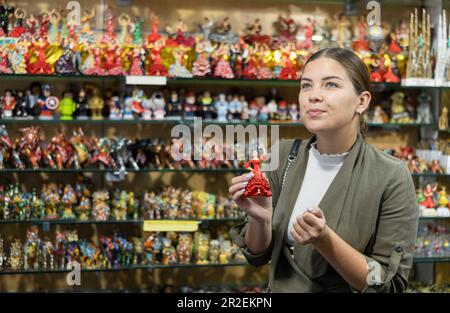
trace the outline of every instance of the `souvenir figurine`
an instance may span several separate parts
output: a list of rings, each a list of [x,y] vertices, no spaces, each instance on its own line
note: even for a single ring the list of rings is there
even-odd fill
[[[184,118],[187,119],[193,119],[196,109],[196,98],[194,92],[190,91],[186,93],[186,97],[185,97],[183,105],[184,113]]]
[[[89,150],[90,148],[90,157],[88,163],[92,165],[97,165],[101,168],[115,168],[116,166],[114,161],[111,157],[110,152],[111,147],[111,143],[110,139],[106,137],[98,138],[93,137],[90,141]]]
[[[194,245],[196,250],[195,253],[196,263],[199,264],[208,264],[209,248],[209,234],[201,232],[196,232],[194,238]]]
[[[438,126],[440,130],[447,130],[449,129],[448,118],[448,109],[445,105],[444,107],[443,105],[441,114],[439,118]]]
[[[104,68],[103,67],[103,53],[100,47],[96,46],[91,46],[89,49],[90,57],[94,59],[93,60],[92,64],[90,64],[86,61],[84,62],[90,65],[86,65],[87,69],[86,67],[83,71],[84,76],[85,75],[97,75],[101,76],[107,74]]]
[[[220,245],[218,240],[216,239],[212,240],[211,240],[209,244],[209,263],[214,264],[219,264],[220,252]]]
[[[430,104],[431,98],[429,94],[422,92],[418,97],[417,99],[419,103],[417,110],[417,116],[416,123],[421,124],[431,124],[433,121],[433,116],[431,111]]]
[[[145,241],[144,242],[145,264],[157,264],[159,261],[161,249],[162,245],[160,235],[156,233],[149,233]]]
[[[37,59],[35,63],[29,63],[29,67],[28,71],[32,74],[50,74],[54,73],[50,65],[48,64],[46,56],[46,50],[48,46],[48,42],[44,41],[43,37],[39,37],[38,42],[34,43],[35,49],[32,54],[35,55]]]
[[[75,101],[76,107],[75,114],[77,119],[88,119],[89,117],[89,110],[88,97],[87,99],[85,88],[84,90],[83,88],[79,90],[78,95]]]
[[[186,55],[186,53],[189,49],[186,47],[182,45],[179,46],[174,48],[173,51],[173,55],[175,59],[175,63],[170,66],[169,71],[169,77],[186,78],[191,78],[194,76],[193,75],[183,64],[184,59]]]
[[[22,90],[18,90],[20,91],[17,91],[17,102],[16,106],[14,110],[14,116],[18,117],[19,118],[25,118],[29,117],[28,114],[29,110],[30,112],[28,100],[26,96],[24,94]]]
[[[79,203],[76,210],[78,217],[81,221],[85,221],[89,220],[90,216],[91,208],[91,202],[89,197],[82,195],[80,198]]]
[[[79,41],[82,43],[88,44],[93,43],[94,39],[94,35],[90,25],[90,21],[94,18],[95,14],[95,10],[93,7],[90,12],[89,9],[86,9],[84,14],[81,18],[80,23],[81,21],[81,28]]]
[[[97,191],[93,193],[92,197],[93,201],[93,205],[92,216],[95,221],[104,221],[109,220],[110,214],[110,208],[108,204],[109,198],[109,193],[106,191]]]
[[[433,199],[435,193],[437,189],[437,185],[432,186],[431,184],[427,184],[425,188],[423,193],[425,197],[425,201],[420,204],[425,208],[423,211],[423,216],[436,216],[437,213],[435,208],[436,204]]]
[[[295,22],[292,18],[283,14],[280,14],[278,18],[278,23],[280,35],[282,40],[287,41],[294,41],[297,33],[300,27],[300,25]]]
[[[432,160],[429,167],[432,174],[445,174],[443,169],[441,165],[439,160]]]
[[[240,100],[238,95],[236,94],[233,96],[229,98],[231,98],[228,102],[228,107],[229,119],[235,120],[239,120],[241,119],[242,109],[242,103]]]
[[[162,93],[163,92],[155,91],[149,101],[150,105],[153,110],[153,114],[154,118],[155,119],[159,120],[164,119],[166,114],[165,107],[166,106],[164,97]]]
[[[22,269],[24,264],[23,261],[23,255],[22,244],[20,240],[16,238],[11,244],[8,262],[8,268],[13,271],[17,271]]]
[[[178,237],[177,253],[178,259],[178,263],[183,264],[189,264],[191,260],[192,241],[192,237],[191,234],[187,233],[180,233]]]
[[[228,240],[220,240],[220,246],[219,263],[222,264],[226,264],[230,263],[231,253],[231,242]]]
[[[59,110],[61,115],[60,118],[62,120],[72,120],[73,118],[72,116],[76,110],[76,105],[74,101],[73,100],[73,96],[71,92],[67,90],[63,93],[63,97],[61,100]]]
[[[264,152],[258,155],[258,151],[254,150],[253,153],[253,158],[247,162],[244,166],[244,168],[250,169],[253,174],[253,176],[245,188],[244,196],[249,197],[261,196],[264,197],[270,197],[272,194],[270,190],[270,186],[267,180],[264,176],[260,168],[261,163],[265,158]]]
[[[8,89],[9,90],[6,90],[4,95],[1,101],[2,103],[3,112],[2,117],[8,118],[12,117],[16,106],[16,99],[12,94],[12,90]]]
[[[132,92],[132,96],[130,97],[126,97],[124,101],[125,107],[124,118],[128,119],[132,119],[133,118],[132,114],[137,115],[135,116],[140,117],[144,114],[144,109],[142,105],[144,101],[147,101],[143,90],[136,87],[135,87]],[[130,116],[130,112],[131,110],[131,114]]]
[[[131,22],[131,18],[128,14],[124,13],[122,13],[118,18],[118,22],[121,27],[121,32],[118,41],[121,46],[127,45],[131,43],[131,38],[129,33]]]
[[[73,161],[73,150],[71,145],[69,141],[65,137],[63,133],[59,133],[53,137],[48,147],[48,152],[55,158],[57,168],[61,170],[63,167],[68,168],[72,165]]]
[[[271,99],[267,105],[268,113],[269,120],[278,120],[278,105],[275,99]]]
[[[222,94],[219,94],[218,98],[214,104],[214,107],[217,113],[217,120],[220,122],[226,122],[229,109],[229,103],[230,102],[226,101],[226,97],[225,94],[221,93]]]
[[[115,160],[115,164],[117,164],[119,168],[119,172],[126,173],[126,167],[129,163],[135,171],[140,169],[133,157],[130,150],[131,140],[127,138],[115,137],[111,145],[110,151],[111,157]]]
[[[295,48],[292,44],[288,44],[283,50],[283,60],[284,64],[281,70],[278,75],[278,79],[285,80],[298,80],[300,75],[298,70],[295,68],[294,61],[296,60],[297,56],[296,51],[295,53]]]
[[[163,253],[162,264],[165,265],[175,264],[177,261],[177,257],[176,250],[172,245],[171,239],[163,236],[162,240],[162,244],[163,248],[162,253]]]
[[[66,255],[67,259],[67,263],[69,264],[73,261],[80,263],[80,254],[78,242],[78,234],[76,230],[66,230],[65,233],[67,241],[67,253]]]
[[[20,159],[25,158],[31,164],[33,169],[38,169],[41,158],[41,149],[39,145],[40,137],[41,132],[40,127],[31,127],[27,128],[23,128],[19,130],[19,137],[16,139],[15,146],[20,155]],[[25,168],[22,162],[18,163],[20,164],[15,164],[20,168]]]
[[[449,217],[450,215],[450,211],[448,206],[449,202],[449,200],[446,193],[446,188],[444,185],[438,195],[438,202],[440,205],[437,210],[437,216],[445,217]]]
[[[13,73],[9,60],[9,53],[4,47],[0,48],[0,59],[1,57],[0,66],[0,73],[8,74],[12,74]]]
[[[368,25],[366,21],[366,16],[361,16],[356,28],[357,28],[357,34],[356,39],[353,43],[353,50],[356,51],[370,51],[370,49],[366,39],[367,29],[368,29]]]
[[[219,60],[214,68],[214,72],[213,76],[216,77],[231,79],[234,78],[234,75],[229,62],[228,60],[230,56],[230,49],[228,44],[220,44],[222,45],[218,48]]]
[[[131,23],[131,30],[133,34],[133,42],[134,44],[139,46],[142,45],[143,41],[142,34],[142,24],[144,23],[144,19],[137,16],[135,18],[135,22]]]
[[[289,119],[293,121],[298,121],[299,119],[299,112],[297,103],[293,102],[294,103],[289,104],[289,108],[288,112],[289,116]]]
[[[55,68],[55,72],[61,74],[71,74],[76,72],[75,64],[74,63],[75,55],[72,49],[69,39],[65,38],[64,37],[62,45],[64,49],[64,52],[56,62],[54,66]]]
[[[42,87],[42,94],[38,99],[36,104],[40,110],[39,117],[41,119],[52,119],[53,117],[53,112],[59,108],[59,99],[51,94],[51,89],[50,85],[46,84]]]
[[[27,66],[25,56],[28,50],[28,43],[20,42],[18,42],[12,50],[9,58],[12,72],[16,74],[26,74],[27,72]],[[8,66],[8,63],[5,63],[5,61],[2,57],[2,60],[0,64],[0,71],[1,71],[5,72],[4,68]]]
[[[15,7],[9,6],[6,2],[6,0],[2,0],[0,4],[0,25],[1,31],[3,34],[3,36],[7,36],[9,32],[9,20],[15,11]]]
[[[73,135],[70,140],[70,142],[73,148],[73,159],[74,165],[76,169],[79,169],[88,161],[89,153],[87,146],[87,142],[83,132],[81,128],[78,131],[74,129]]]
[[[147,36],[147,44],[150,44],[155,42],[159,40],[161,37],[158,32],[159,20],[158,16],[156,16],[152,11],[151,15],[152,23],[152,29],[151,33]]]
[[[95,87],[92,90],[92,94],[88,101],[89,108],[92,114],[91,118],[94,120],[99,120],[103,119],[102,112],[102,111],[104,107],[104,101],[100,95],[100,91],[99,88]]]
[[[206,77],[210,75],[211,71],[211,67],[208,58],[206,50],[206,42],[197,40],[197,42],[195,50],[197,53],[197,58],[195,62],[193,63],[193,67],[192,72],[194,76],[199,77]]]
[[[164,39],[159,39],[153,44],[153,48],[150,50],[149,54],[150,62],[151,60],[150,65],[148,69],[148,74],[154,76],[168,76],[168,71],[165,65],[162,64],[161,56],[161,52],[164,47],[165,47],[166,43]]]
[[[172,119],[181,119],[182,111],[182,106],[178,96],[178,94],[175,90],[170,93],[170,97],[167,103],[167,118]]]
[[[404,100],[405,96],[403,92],[395,92],[391,97],[392,102],[391,107],[391,123],[411,123],[412,121],[408,113],[405,109]]]
[[[376,105],[373,112],[373,116],[371,122],[372,123],[388,123],[389,119],[387,115],[380,105]]]
[[[42,200],[45,204],[45,218],[49,220],[59,219],[57,218],[59,217],[58,210],[59,209],[61,202],[60,191],[56,184],[55,183],[51,183],[43,186],[41,196]]]
[[[131,59],[132,61],[130,71],[130,75],[134,75],[139,76],[144,75],[143,66],[143,56],[145,52],[143,49],[138,46],[137,46],[132,50],[131,55]]]
[[[38,239],[37,229],[28,229],[27,232],[27,238],[24,245],[24,259],[23,257],[24,270],[35,270],[39,269],[39,250],[41,242],[39,238]]]
[[[106,31],[103,36],[102,41],[104,43],[111,43],[116,42],[115,31],[114,32],[115,26],[115,18],[113,10],[111,6],[109,6],[106,11],[105,18],[106,27]]]
[[[112,218],[117,221],[121,221],[126,220],[127,214],[127,195],[126,191],[121,191],[117,190],[113,193],[112,206]]]

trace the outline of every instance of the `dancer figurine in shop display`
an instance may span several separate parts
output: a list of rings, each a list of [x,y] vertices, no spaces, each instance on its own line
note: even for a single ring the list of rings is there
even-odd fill
[[[261,163],[265,158],[265,153],[258,154],[258,151],[254,150],[253,153],[253,158],[247,162],[243,167],[252,170],[253,175],[245,189],[244,196],[249,197],[257,197],[255,196],[270,197],[272,194],[270,188],[268,180],[264,177],[260,167]]]

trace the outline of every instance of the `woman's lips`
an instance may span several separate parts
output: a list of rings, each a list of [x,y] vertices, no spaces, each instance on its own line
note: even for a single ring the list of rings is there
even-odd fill
[[[311,109],[307,111],[307,115],[311,117],[317,117],[321,115],[323,113],[325,113],[325,111],[317,109]]]

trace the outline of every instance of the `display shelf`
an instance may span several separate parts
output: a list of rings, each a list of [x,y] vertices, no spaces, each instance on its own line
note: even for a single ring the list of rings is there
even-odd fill
[[[114,220],[99,221],[93,220],[85,220],[85,221],[74,219],[56,219],[52,220],[38,219],[31,219],[29,220],[0,220],[0,225],[5,224],[47,224],[85,224],[138,224],[140,225],[144,223],[145,219]],[[189,219],[169,219],[169,221],[188,221],[211,222],[236,222],[243,221],[245,218],[207,218],[203,219],[195,218],[191,218]],[[164,220],[155,220],[158,221],[166,221]]]
[[[414,257],[413,259],[414,263],[443,263],[450,262],[450,257]]]
[[[86,168],[78,169],[73,168],[63,169],[46,168],[34,169],[29,168],[23,169],[11,168],[7,168],[0,171],[0,173],[66,173],[98,173],[119,172],[119,170],[117,169]],[[191,173],[221,173],[234,172],[238,173],[248,171],[247,169],[239,168],[220,168],[216,169],[206,168],[205,169],[199,168],[168,169],[167,169],[146,168],[142,169],[126,169],[126,172],[141,173],[149,173],[154,172],[163,173],[167,173],[171,172],[176,173],[184,172]]]
[[[270,79],[266,80],[252,79],[232,79],[208,77],[209,78],[197,78],[167,78],[167,85],[209,85],[230,86],[263,87],[299,87],[299,80],[288,80]],[[36,79],[64,79],[71,80],[75,79],[80,80],[111,80],[125,83],[127,80],[127,76],[99,75],[67,74],[58,74],[0,74],[0,79],[27,79],[31,80]],[[371,82],[370,85],[375,90],[382,90],[386,88],[391,89],[399,89],[403,88],[414,89],[430,88],[445,89],[450,88],[446,86],[431,86],[409,85],[402,85],[401,83],[379,82]]]
[[[418,219],[421,221],[425,221],[442,220],[450,220],[450,217],[442,217],[438,216],[434,217],[429,217],[422,216]]]
[[[161,264],[143,265],[133,265],[129,267],[113,268],[86,269],[81,269],[82,272],[112,272],[134,270],[145,270],[162,269],[187,268],[191,269],[196,268],[218,268],[240,266],[250,266],[250,264],[246,262],[242,262],[238,263],[216,264],[179,264],[165,265]],[[64,269],[52,270],[30,270],[8,271],[0,271],[0,275],[15,274],[35,274],[58,273],[64,273],[72,271],[72,269]]]
[[[187,125],[189,126],[194,125],[194,120],[190,119],[169,119],[157,120],[135,119],[114,119],[92,120],[91,119],[83,120],[75,119],[71,120],[51,119],[38,119],[40,118],[26,119],[4,118],[0,120],[0,125],[3,124],[77,124],[100,125],[123,124],[130,125],[151,124],[155,124],[159,125],[163,124],[174,125]],[[204,119],[200,122],[204,125],[245,125],[243,126],[252,125],[266,125],[270,126],[273,125],[289,127],[304,127],[304,123],[297,121],[221,121]],[[407,123],[397,124],[399,123],[368,123],[368,126],[372,128],[390,128],[413,127],[428,127],[437,128],[437,124]]]

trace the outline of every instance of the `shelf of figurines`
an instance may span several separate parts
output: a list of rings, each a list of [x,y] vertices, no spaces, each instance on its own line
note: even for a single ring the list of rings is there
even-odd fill
[[[0,81],[6,79],[34,80],[38,79],[77,80],[81,81],[85,80],[90,81],[105,81],[109,80],[127,84],[127,85],[146,86],[166,86],[182,84],[183,85],[221,85],[225,86],[268,87],[294,87],[299,88],[300,84],[300,80],[284,79],[237,79],[210,77],[208,78],[173,78],[161,76],[140,75],[142,76],[98,75],[68,74],[8,74],[0,73]],[[434,82],[407,79],[400,82],[395,82],[371,81],[370,86],[372,90],[376,91],[388,89],[417,88],[415,89],[430,88],[446,89],[450,87],[450,82],[438,84]]]
[[[73,125],[84,124],[102,125],[121,124],[133,125],[142,124],[155,124],[159,125],[163,124],[170,125],[184,125],[193,126],[195,123],[194,119],[145,119],[141,118],[125,119],[103,119],[99,120],[91,119],[60,119],[20,118],[0,118],[0,124],[66,124],[75,124]],[[304,123],[299,120],[231,120],[203,119],[201,120],[202,125],[208,125],[212,124],[217,125],[257,125],[273,125],[291,127],[304,127]],[[438,124],[430,123],[432,124],[409,122],[411,123],[368,123],[369,128],[385,128],[414,127],[428,127],[436,129],[438,128]],[[449,130],[441,130],[445,132]]]

